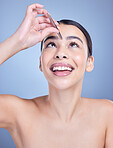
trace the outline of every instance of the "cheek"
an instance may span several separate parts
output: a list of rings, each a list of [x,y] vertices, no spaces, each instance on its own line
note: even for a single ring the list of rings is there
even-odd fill
[[[74,56],[74,60],[77,67],[80,68],[85,68],[86,64],[86,60],[87,58],[85,54],[78,54]]]
[[[43,54],[42,52],[41,59],[41,63],[43,72],[46,70],[47,66],[48,63],[50,59],[50,55],[48,54],[46,53],[48,52],[44,52]]]

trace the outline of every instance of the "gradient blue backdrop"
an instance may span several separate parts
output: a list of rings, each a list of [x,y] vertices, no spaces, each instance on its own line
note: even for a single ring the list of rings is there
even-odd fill
[[[104,98],[108,99],[113,100],[113,65],[112,67],[113,61],[113,4],[113,0],[66,0],[42,0],[44,1],[38,0],[7,0],[0,0],[0,43],[14,33],[22,21],[25,14],[27,5],[34,3],[42,3],[52,16],[57,20],[64,18],[73,19],[81,23],[89,32],[92,38],[93,42],[93,53],[95,60],[95,66],[94,70],[90,73],[86,73],[85,76],[83,85],[82,96],[98,99]],[[0,67],[0,94],[13,94],[23,98],[32,98],[34,97],[48,94],[47,82],[43,74],[39,70],[40,43],[39,44],[25,51],[20,52],[8,60],[2,65]],[[0,129],[0,148],[15,148],[14,143],[8,131],[4,129]]]

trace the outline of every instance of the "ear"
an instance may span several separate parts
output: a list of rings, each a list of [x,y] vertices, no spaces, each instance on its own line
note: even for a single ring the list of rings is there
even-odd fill
[[[93,70],[94,66],[94,58],[95,57],[91,56],[90,57],[89,56],[87,60],[86,69],[84,69],[88,72],[91,72]]]
[[[41,55],[39,60],[40,60],[39,68],[42,73],[42,68],[41,59]]]

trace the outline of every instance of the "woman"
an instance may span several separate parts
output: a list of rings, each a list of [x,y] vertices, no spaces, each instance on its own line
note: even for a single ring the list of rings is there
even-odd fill
[[[25,100],[13,95],[0,95],[0,127],[7,129],[10,133],[15,143],[18,148],[46,148],[70,148],[102,148],[104,147],[109,148],[113,148],[113,106],[111,102],[105,99],[98,100],[86,98],[81,97],[82,84],[84,76],[85,71],[91,72],[93,69],[93,65],[94,59],[92,55],[92,48],[90,36],[84,28],[76,22],[63,20],[58,23],[55,20],[55,22],[59,29],[54,28],[51,23],[47,15],[48,11],[44,10],[42,5],[38,4],[35,4],[28,6],[25,18],[17,31],[9,38],[0,45],[0,65],[9,58],[15,54],[20,51],[28,48],[42,41],[42,50],[40,58],[40,69],[44,74],[48,82],[49,90],[49,94],[46,96],[39,97],[29,100]],[[62,35],[62,39],[58,37],[59,30]],[[37,17],[36,18],[37,14],[44,14],[44,16]]]

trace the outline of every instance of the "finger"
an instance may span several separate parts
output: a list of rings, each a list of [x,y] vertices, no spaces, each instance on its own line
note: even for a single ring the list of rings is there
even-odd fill
[[[40,16],[36,18],[36,19],[39,24],[44,23],[50,23],[51,25],[51,22],[49,18],[45,16]],[[56,25],[58,26],[60,24],[54,19],[53,19]],[[53,25],[52,24],[52,26],[53,26]]]
[[[29,5],[27,8],[27,13],[31,13],[33,10],[39,8],[37,9],[42,9],[43,7],[43,5],[36,3],[35,4]]]
[[[36,18],[36,20],[39,24],[44,23],[50,23],[50,22],[49,18],[48,18],[44,16],[40,16]]]
[[[43,23],[38,26],[39,30],[42,30],[48,27],[52,27],[52,25],[51,24]]]
[[[41,8],[43,8],[43,5],[36,3],[30,5],[26,8],[30,9]]]
[[[42,29],[41,35],[42,33],[42,39],[40,40],[42,40],[47,36],[52,33],[58,33],[59,32],[56,28],[52,27],[49,27],[47,28],[43,30]]]
[[[37,31],[41,31],[46,28],[48,27],[52,27],[52,25],[48,23],[43,23],[41,24],[35,24],[34,26],[34,30]]]
[[[43,30],[43,26],[46,27],[51,27],[49,26],[53,27],[53,25],[50,20],[50,19],[44,16],[40,16],[36,18],[35,19],[35,27],[36,25],[38,29],[40,25],[41,30],[42,28]],[[58,23],[55,24],[58,25],[60,24]],[[60,28],[58,26],[56,27]],[[38,27],[38,25],[39,25],[39,26]]]
[[[37,14],[44,14],[46,16],[48,12],[46,11],[48,10],[44,9],[40,8],[42,9],[36,8],[32,10],[36,11],[34,12],[37,12]]]

